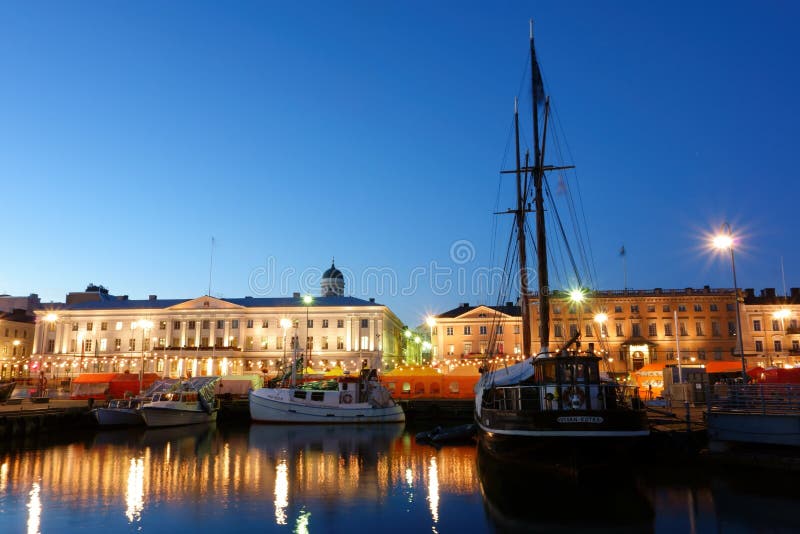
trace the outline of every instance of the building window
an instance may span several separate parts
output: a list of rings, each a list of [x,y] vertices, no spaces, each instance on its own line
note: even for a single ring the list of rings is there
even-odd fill
[[[448,348],[448,353],[446,353],[450,356],[454,355],[455,349],[455,345],[449,345]]]
[[[497,325],[496,328],[496,334],[498,335],[502,335],[503,333],[503,326],[501,325]]]
[[[328,350],[328,336],[322,336],[321,341],[321,350]]]
[[[367,319],[361,319],[361,328],[368,328],[369,326],[369,320]]]
[[[252,319],[248,319],[246,322],[246,328],[250,329],[254,327],[253,326],[254,323]]]
[[[107,331],[108,329],[108,323],[106,322],[101,322],[101,331]]]
[[[684,304],[679,304],[678,307],[678,311],[681,312],[685,312],[686,310],[686,305]]]
[[[52,353],[54,352],[55,344],[55,340],[48,340],[47,345],[47,352]]]
[[[602,323],[601,326],[601,336],[604,337],[608,337],[607,323]]]
[[[438,327],[433,327],[432,331],[432,335],[438,335]]]
[[[314,320],[312,319],[308,319],[307,322],[307,328],[313,328],[314,326]]]
[[[665,312],[670,312],[670,305],[666,304],[664,306],[663,304],[662,311]]]
[[[224,329],[225,321],[223,320],[217,320],[216,323],[216,328],[219,329]]]
[[[718,305],[715,303],[713,303],[709,305],[709,308],[711,312],[717,312],[718,310]]]
[[[107,349],[107,338],[106,340],[105,338],[100,340],[99,349],[101,351],[106,351]]]
[[[114,350],[116,351],[120,351],[121,349],[121,339],[119,338],[115,338],[114,343]]]
[[[246,350],[254,350],[254,337],[252,336],[246,336],[245,349]]]
[[[210,328],[210,321],[208,320],[202,320],[201,324],[201,328],[204,330],[209,330]]]
[[[666,359],[669,360],[674,360],[675,358],[674,351],[672,350],[667,350],[666,353]]]
[[[578,327],[576,323],[570,322],[569,325],[569,333],[570,337],[575,337],[578,333]]]
[[[369,348],[369,340],[368,336],[364,335],[366,336],[361,336],[361,350],[368,350]]]
[[[166,338],[162,337],[158,338],[158,348],[162,348],[162,349],[166,347]]]
[[[481,342],[480,345],[480,354],[485,354],[487,349],[487,343],[485,342]]]
[[[281,350],[283,349],[284,341],[283,337],[278,336],[277,338],[276,336],[276,350]]]
[[[265,329],[269,327],[269,321],[265,319],[266,320],[262,320],[262,325],[260,326]]]
[[[735,304],[729,303],[727,303],[726,306],[726,310],[729,312],[735,311]]]
[[[561,322],[558,322],[554,324],[554,337],[558,338],[562,338],[563,336],[563,326]]]
[[[776,353],[780,353],[782,350],[782,344],[780,340],[774,340],[774,349]]]
[[[615,305],[614,309],[615,313],[622,313],[622,306],[620,305]]]
[[[323,319],[322,322],[322,328],[328,328],[329,326],[329,321],[327,319]]]
[[[686,327],[686,323],[684,321],[680,321],[682,322],[679,322],[679,330],[680,336],[688,336],[688,332]]]
[[[561,307],[558,305],[554,305],[552,309],[554,314],[560,314],[561,312]]]
[[[78,331],[79,326],[77,322],[73,322],[72,325],[72,331]],[[6,337],[8,337],[8,332],[6,332]]]
[[[487,327],[484,325],[480,326],[479,327],[479,334],[482,335],[487,335]]]
[[[720,349],[715,349],[714,352],[714,360],[718,360],[716,361],[722,360],[722,350]]]
[[[513,328],[513,333],[516,334],[520,334],[520,326],[518,325],[514,325]]]
[[[174,321],[173,324],[173,330],[180,330],[181,328],[181,322],[179,321]]]
[[[187,339],[188,343],[187,347],[195,347],[195,341],[194,337],[190,337]]]
[[[753,330],[759,332],[757,331],[761,331],[761,321],[759,320],[753,320]]]
[[[306,350],[313,350],[313,336],[307,336],[306,343]]]
[[[446,335],[448,336],[452,336],[453,334],[453,327],[446,327]]]
[[[238,319],[234,319],[232,320],[231,321],[231,329],[238,329],[239,327],[239,321]]]
[[[150,349],[150,340],[149,338],[145,338],[144,337],[142,346],[144,351],[149,351]]]
[[[728,321],[728,334],[731,338],[732,337],[736,335],[736,323],[732,321]]]
[[[188,320],[188,324],[187,328],[190,330],[195,330],[196,326],[196,321],[192,320],[190,320],[189,322]]]
[[[471,326],[464,326],[463,329],[463,334],[466,335],[471,335]]]
[[[181,346],[180,338],[178,337],[173,337],[172,340],[172,344],[171,346],[176,348]]]
[[[648,335],[651,337],[657,337],[657,327],[656,323],[649,323],[648,326]]]
[[[704,336],[705,334],[704,335],[703,323],[700,321],[696,321],[695,325],[696,327],[696,335],[699,336]]]
[[[166,330],[167,324],[167,322],[165,321],[159,321],[159,330]]]
[[[267,350],[268,348],[268,337],[261,337],[260,346],[262,350]]]
[[[92,331],[93,329],[93,322],[87,322],[86,326],[86,330],[88,331]]]
[[[672,323],[668,322],[664,322],[664,335],[668,337],[673,335],[672,327]]]
[[[468,355],[472,353],[472,343],[470,342],[465,342],[464,345],[463,355]]]
[[[585,326],[585,336],[588,337],[592,337],[593,335],[593,331],[591,323],[586,323]]]
[[[615,324],[616,330],[616,336],[618,337],[622,337],[624,336],[623,329],[623,324],[618,322],[618,323]]]
[[[721,336],[721,332],[719,324],[717,321],[712,321],[711,325],[712,327],[712,336],[716,337],[720,337]]]
[[[341,336],[337,336],[337,349],[339,350],[343,350],[344,348],[344,338]]]
[[[344,320],[340,319],[338,320],[337,321],[337,328],[343,328],[344,326]]]
[[[772,330],[775,331],[779,331],[780,329],[780,322],[777,320],[772,320]]]
[[[755,340],[754,345],[755,343],[755,351],[758,352],[763,352],[763,341],[761,340]]]
[[[694,304],[693,308],[695,312],[702,312],[702,306],[703,305],[695,303],[697,304]]]
[[[800,341],[796,340],[792,340],[791,342],[792,346],[792,351],[800,351]],[[49,351],[52,352],[52,349]]]
[[[706,360],[706,351],[701,349],[697,351],[698,357],[701,360]]]
[[[630,307],[631,313],[639,313],[639,306],[637,305],[631,305]]]
[[[648,305],[647,308],[648,313],[654,313],[656,308],[655,305]]]
[[[638,323],[633,323],[632,326],[632,337],[641,337],[641,325]]]
[[[130,340],[129,338],[129,351],[135,351],[136,349],[136,342],[135,338],[131,338]]]
[[[215,347],[220,347],[224,346],[224,342],[223,337],[215,337]]]

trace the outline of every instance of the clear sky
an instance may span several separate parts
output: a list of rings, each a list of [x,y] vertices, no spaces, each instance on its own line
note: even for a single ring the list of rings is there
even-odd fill
[[[527,52],[528,18],[535,18],[538,56],[580,179],[600,289],[619,289],[624,285],[620,246],[626,249],[628,288],[732,287],[730,262],[705,252],[703,236],[727,220],[741,237],[735,257],[740,287],[781,287],[781,257],[787,286],[800,286],[800,255],[796,239],[798,80],[798,3],[789,1],[725,2],[358,2],[8,2],[0,2],[0,186],[5,225],[0,273],[0,293],[37,294],[49,302],[94,282],[131,297],[191,298],[207,293],[211,236],[216,240],[211,294],[226,297],[277,296],[314,289],[333,255],[348,277],[348,294],[387,303],[407,324],[419,324],[426,313],[495,298],[475,294],[457,279],[489,265],[498,171],[503,166],[514,95],[518,94]]]

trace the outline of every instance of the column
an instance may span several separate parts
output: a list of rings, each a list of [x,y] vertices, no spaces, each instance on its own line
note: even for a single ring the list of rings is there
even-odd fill
[[[349,351],[353,350],[354,345],[352,342],[352,326],[350,318],[345,317],[344,322],[345,320],[345,351]]]

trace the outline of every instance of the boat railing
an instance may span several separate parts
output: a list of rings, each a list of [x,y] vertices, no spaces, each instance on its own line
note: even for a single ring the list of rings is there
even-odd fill
[[[592,411],[645,410],[646,406],[639,396],[639,387],[609,383],[598,384],[562,384],[497,386],[485,392],[482,400],[484,407],[497,410],[516,411],[530,410],[549,411],[566,410],[564,411],[585,410]]]
[[[719,383],[710,388],[708,406],[708,410],[712,412],[724,412],[750,414],[777,415],[800,415],[800,384],[729,384]]]

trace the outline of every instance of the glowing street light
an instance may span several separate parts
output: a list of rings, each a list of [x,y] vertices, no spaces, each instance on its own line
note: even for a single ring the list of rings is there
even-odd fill
[[[715,248],[720,251],[729,250],[732,270],[735,298],[735,309],[737,325],[737,348],[741,359],[743,384],[747,384],[746,363],[744,355],[742,343],[742,335],[738,287],[735,268],[734,247],[735,243],[731,228],[726,221],[722,226],[720,233],[713,237],[712,243]]]
[[[581,303],[585,300],[586,296],[585,291],[581,288],[576,288],[569,291],[569,300],[574,303]]]

